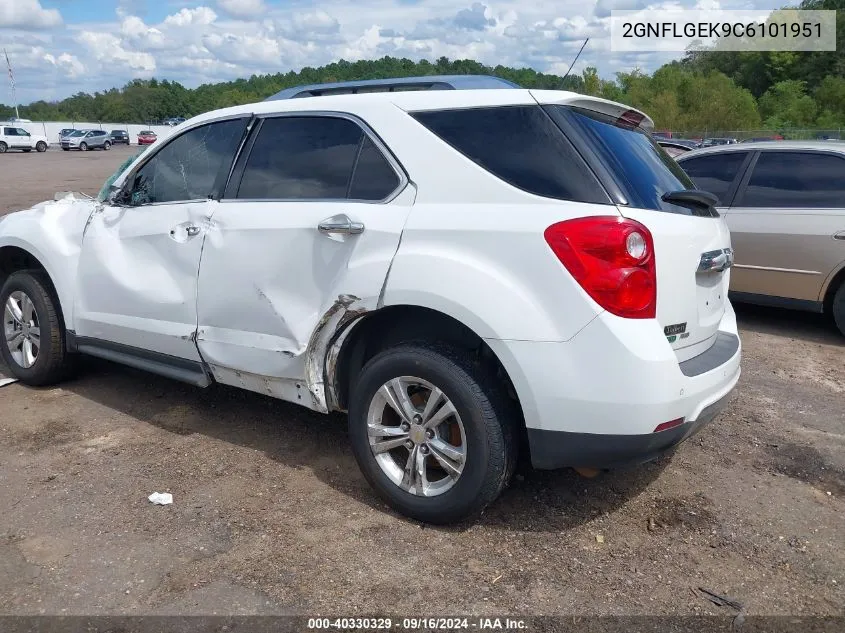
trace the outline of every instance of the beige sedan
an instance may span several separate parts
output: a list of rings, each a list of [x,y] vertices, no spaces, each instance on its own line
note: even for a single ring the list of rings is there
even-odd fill
[[[735,144],[691,151],[676,159],[698,187],[719,197],[719,211],[725,216],[730,229],[735,258],[730,285],[733,300],[832,314],[839,329],[845,334],[845,141],[778,141]]]

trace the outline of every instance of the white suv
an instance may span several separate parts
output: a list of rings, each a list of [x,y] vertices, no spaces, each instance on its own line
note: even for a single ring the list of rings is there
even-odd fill
[[[19,127],[0,124],[0,153],[4,153],[12,150],[21,150],[24,152],[30,152],[33,148],[38,152],[45,152],[48,148],[48,141],[46,136],[32,134],[23,128]]]
[[[4,305],[2,354],[12,373],[25,384],[44,385],[66,377],[76,353],[97,356],[205,387],[217,381],[323,411],[348,411],[350,445],[367,480],[392,507],[416,519],[443,524],[480,513],[507,484],[521,449],[537,468],[608,468],[647,461],[669,451],[716,416],[740,377],[740,341],[727,293],[731,256],[729,231],[713,208],[714,196],[701,192],[650,138],[651,120],[622,105],[573,93],[509,88],[399,91],[272,100],[207,113],[183,123],[167,141],[145,151],[120,172],[98,201],[67,196],[0,219],[0,305]]]

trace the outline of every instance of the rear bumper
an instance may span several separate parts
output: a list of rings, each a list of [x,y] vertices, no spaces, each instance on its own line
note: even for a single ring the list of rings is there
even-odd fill
[[[724,407],[740,376],[741,347],[732,306],[728,305],[711,347],[700,355],[681,362],[657,324],[651,320],[623,319],[602,313],[568,342],[510,341],[487,339],[488,344],[501,361],[513,383],[523,411],[534,465],[538,468],[555,468],[571,466],[606,468],[648,461],[673,448],[711,421]],[[685,421],[680,426],[657,433],[653,432],[659,425],[680,418]]]
[[[554,469],[566,467],[577,467],[603,469],[624,468],[652,461],[674,450],[679,444],[693,436],[716,417],[726,407],[730,397],[729,393],[702,411],[696,420],[684,423],[677,427],[656,433],[632,435],[610,435],[528,429],[528,437],[533,467],[540,469]]]

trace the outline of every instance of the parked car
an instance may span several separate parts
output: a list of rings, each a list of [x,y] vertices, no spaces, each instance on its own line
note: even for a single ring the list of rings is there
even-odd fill
[[[77,130],[73,128],[64,128],[66,129],[61,129],[59,133],[59,140],[61,143],[61,139],[67,136],[68,136]]]
[[[110,135],[103,130],[78,130],[61,139],[61,148],[66,151],[77,149],[83,151],[94,149],[110,150],[111,146]]]
[[[32,134],[23,128],[10,126],[2,126],[0,129],[0,153],[4,153],[10,150],[20,150],[24,152],[30,152],[34,149],[39,152],[43,152],[47,150],[48,146],[48,141],[45,136]]]
[[[752,137],[754,138],[745,139],[739,142],[744,143],[748,143],[765,142],[769,141],[782,140],[782,137]]]
[[[702,143],[701,147],[719,146],[724,145],[735,144],[739,141],[734,138],[705,138]]]
[[[130,145],[130,140],[128,132],[123,130],[112,130],[109,135],[110,142],[114,145],[123,144]]]
[[[203,386],[216,382],[252,390],[321,412],[348,411],[350,446],[367,480],[392,507],[418,520],[444,524],[475,515],[497,497],[512,475],[522,443],[536,468],[607,468],[653,460],[701,429],[723,408],[740,374],[740,342],[727,291],[731,238],[713,203],[652,140],[650,118],[621,104],[569,92],[520,89],[497,78],[426,78],[353,83],[380,92],[309,97],[324,85],[285,91],[267,101],[203,114],[141,155],[117,176],[100,200],[62,198],[0,219],[0,305],[5,306],[3,357],[13,375],[29,386],[53,383],[68,375],[75,352],[102,357]],[[450,90],[385,91],[413,83],[458,86]]]
[[[149,145],[154,143],[157,139],[157,135],[152,131],[147,130],[139,132],[138,137],[138,145]]]
[[[691,150],[692,148],[684,144],[676,142],[671,140],[655,139],[658,145],[664,149],[668,155],[674,158]]]
[[[163,122],[163,124],[169,126],[173,127],[178,125],[186,121],[186,119],[182,117],[173,117],[175,118],[168,119]]]
[[[714,193],[719,199],[720,211],[726,217],[735,249],[735,263],[730,282],[731,295],[741,301],[831,314],[840,331],[845,335],[845,176],[845,146],[825,141],[782,141],[743,144],[691,152],[677,159],[699,188]]]

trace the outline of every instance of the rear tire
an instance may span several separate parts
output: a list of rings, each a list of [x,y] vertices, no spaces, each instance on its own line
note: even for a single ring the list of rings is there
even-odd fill
[[[0,153],[4,153],[7,151],[8,147],[6,143],[4,142],[0,142]]]
[[[434,524],[446,524],[462,521],[477,515],[496,499],[513,474],[517,456],[516,416],[514,407],[491,371],[464,351],[425,342],[403,344],[380,353],[368,362],[358,376],[352,391],[349,412],[349,432],[352,450],[365,477],[381,498],[396,511],[414,519]],[[405,398],[406,414],[402,417],[390,402],[399,402]],[[441,404],[428,410],[429,399],[433,397]],[[396,445],[384,451],[378,445],[386,442]],[[422,470],[424,477],[417,476],[416,466]],[[428,420],[437,425],[427,429]]]
[[[109,141],[105,141],[103,145],[103,150],[107,151],[110,150],[111,144]]]
[[[0,354],[12,375],[26,385],[41,386],[53,384],[67,377],[73,369],[73,357],[66,349],[66,333],[60,314],[57,301],[50,289],[50,285],[45,275],[37,271],[19,271],[10,275],[0,291],[0,306],[4,338],[0,342]]]
[[[845,335],[845,282],[843,282],[838,289],[831,304],[834,321],[837,327],[842,334]]]
[[[36,148],[37,152],[42,153],[46,151],[47,149],[47,145],[45,142],[41,141],[36,144]]]

